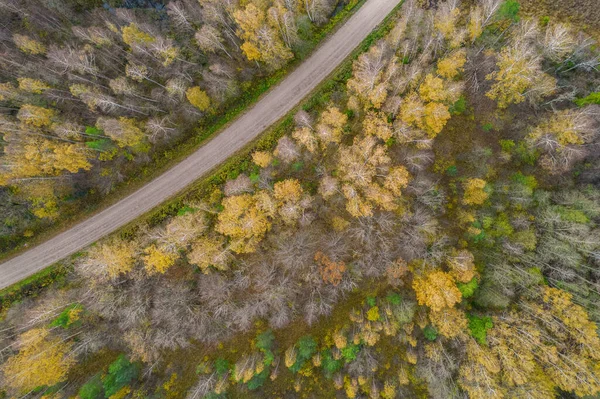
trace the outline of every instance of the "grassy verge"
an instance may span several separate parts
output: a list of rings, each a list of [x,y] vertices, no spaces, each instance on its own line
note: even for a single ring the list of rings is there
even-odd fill
[[[247,171],[251,168],[251,153],[256,150],[272,150],[277,145],[277,140],[292,128],[294,115],[299,109],[310,110],[327,103],[331,93],[342,85],[351,77],[353,61],[373,44],[387,34],[392,27],[392,22],[402,4],[402,1],[366,39],[353,51],[351,55],[302,102],[252,142],[239,151],[225,162],[191,185],[181,194],[120,229],[118,233],[125,238],[132,237],[138,230],[139,226],[145,223],[155,225],[174,215],[189,202],[203,197],[228,179]],[[35,294],[53,282],[51,275],[58,280],[66,276],[66,271],[61,274],[54,271],[65,267],[58,263],[17,284],[0,291],[0,311],[7,305],[27,296]],[[4,300],[5,291],[11,295],[11,300]]]
[[[79,203],[72,208],[65,211],[60,220],[52,226],[47,226],[41,220],[29,229],[36,234],[32,237],[10,237],[3,246],[12,246],[12,249],[0,253],[0,260],[7,259],[50,238],[124,198],[164,172],[191,154],[212,137],[222,130],[254,104],[268,91],[279,83],[313,53],[323,43],[327,36],[331,35],[346,21],[359,10],[366,0],[350,0],[347,5],[314,33],[309,41],[299,54],[285,67],[264,78],[253,82],[243,90],[243,94],[220,107],[224,110],[204,119],[196,126],[190,129],[177,141],[171,143],[170,148],[153,153],[151,161],[131,174],[107,197],[102,197],[89,195],[86,199],[84,208],[78,208]]]

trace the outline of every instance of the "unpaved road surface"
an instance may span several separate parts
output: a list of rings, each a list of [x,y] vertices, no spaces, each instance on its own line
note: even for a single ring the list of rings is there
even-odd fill
[[[0,289],[9,286],[67,257],[91,244],[144,214],[180,192],[187,186],[223,162],[254,139],[262,132],[290,111],[339,65],[397,5],[401,0],[369,0],[342,26],[310,57],[236,121],[187,158],[160,176],[129,196],[49,240],[5,262],[0,265]]]

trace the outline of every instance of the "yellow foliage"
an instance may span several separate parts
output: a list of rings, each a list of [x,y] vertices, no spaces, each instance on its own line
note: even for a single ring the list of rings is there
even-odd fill
[[[468,205],[480,205],[484,203],[488,198],[489,194],[484,190],[486,186],[486,181],[481,179],[475,178],[471,178],[466,181],[463,185],[465,191],[463,199],[463,204]]]
[[[109,399],[123,399],[128,396],[131,392],[131,388],[129,386],[125,386],[118,391],[116,393],[109,397]]]
[[[536,55],[534,50],[529,49],[526,44],[516,44],[511,46],[505,47],[501,50],[497,64],[498,70],[491,73],[486,76],[486,80],[494,80],[492,87],[485,95],[491,99],[497,101],[499,108],[505,108],[512,104],[520,103],[524,101],[526,91],[534,94],[539,98],[554,92],[556,85],[556,79],[542,72],[541,67],[541,58]]]
[[[130,46],[137,45],[148,44],[154,42],[155,40],[152,36],[140,30],[136,24],[132,23],[122,29],[122,38],[124,42]]]
[[[453,249],[451,254],[448,258],[447,263],[450,269],[450,273],[458,282],[466,283],[472,280],[477,275],[475,267],[473,254],[467,250],[459,250]]]
[[[19,336],[19,352],[5,362],[1,369],[5,376],[6,386],[24,394],[39,386],[53,386],[65,378],[70,367],[75,364],[75,359],[70,355],[71,344],[58,337],[52,336],[46,327],[30,329]]]
[[[267,213],[259,208],[257,200],[258,197],[247,194],[228,197],[224,199],[222,204],[224,209],[218,216],[218,222],[215,228],[217,231],[232,238],[231,249],[238,253],[245,253],[254,252],[259,242],[270,229],[271,225],[267,217]]]
[[[201,111],[206,111],[210,106],[210,99],[206,92],[202,90],[199,86],[195,86],[190,88],[186,92],[186,97],[190,103]]]
[[[113,279],[118,277],[131,271],[135,264],[135,258],[137,254],[137,245],[136,241],[119,240],[111,243],[103,244],[93,248],[90,252],[89,257],[89,263],[98,268],[102,269],[102,273]]]
[[[432,138],[436,136],[444,127],[451,116],[448,110],[448,107],[443,104],[435,102],[431,102],[425,106],[424,119],[424,123],[427,130]]]
[[[427,74],[424,81],[419,88],[419,93],[422,100],[426,102],[433,101],[445,101],[447,98],[444,82],[441,78],[437,77],[432,74]]]
[[[188,254],[188,258],[191,264],[197,265],[201,269],[203,273],[208,273],[210,265],[219,270],[225,270],[228,268],[229,254],[227,250],[223,247],[223,240],[215,238],[206,237],[202,237],[192,244],[192,250]]]
[[[266,151],[255,151],[252,155],[253,162],[257,165],[263,168],[266,168],[271,162],[273,158],[271,153]]]
[[[41,127],[48,126],[52,123],[52,120],[55,116],[55,110],[40,107],[29,104],[22,105],[17,114],[17,118],[23,123],[37,127]]]
[[[456,308],[445,308],[439,311],[431,311],[429,314],[430,321],[440,334],[448,338],[454,338],[462,334],[464,334],[467,329],[468,321],[463,311]]]
[[[288,179],[281,181],[274,184],[274,196],[277,200],[282,202],[287,201],[291,201],[295,202],[300,200],[302,196],[303,192],[300,182],[296,179]]]
[[[46,48],[44,44],[29,37],[24,35],[15,34],[13,36],[13,40],[15,44],[19,49],[25,53],[36,55],[39,54],[43,54],[46,52]]]
[[[385,141],[392,137],[393,132],[391,124],[387,120],[387,118],[384,114],[371,111],[367,113],[363,122],[363,130],[366,135],[372,135],[380,138]]]
[[[178,257],[177,254],[167,252],[153,244],[145,250],[145,255],[143,258],[145,264],[145,268],[149,275],[159,273],[163,274],[172,266],[173,266]]]
[[[462,298],[462,294],[457,288],[451,275],[441,271],[431,271],[424,276],[416,277],[413,281],[413,288],[415,292],[417,300],[420,305],[425,305],[435,312],[439,312],[445,308],[452,308],[455,304],[460,302]]]
[[[461,73],[466,62],[466,52],[464,49],[460,49],[451,53],[449,56],[438,61],[437,66],[437,73],[441,76],[447,79],[452,79],[456,77],[460,73]]]
[[[30,78],[22,77],[17,79],[19,83],[19,89],[31,93],[36,94],[40,94],[51,87],[41,80],[39,80]]]

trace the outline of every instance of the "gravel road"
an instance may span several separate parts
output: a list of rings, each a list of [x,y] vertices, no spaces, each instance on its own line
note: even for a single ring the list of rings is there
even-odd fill
[[[339,65],[398,4],[401,0],[369,0],[342,26],[310,57],[245,113],[210,141],[184,160],[124,199],[43,243],[5,262],[0,265],[0,289],[9,286],[67,257],[91,244],[144,214],[180,192],[187,186],[223,162],[254,139],[262,132],[290,111]]]

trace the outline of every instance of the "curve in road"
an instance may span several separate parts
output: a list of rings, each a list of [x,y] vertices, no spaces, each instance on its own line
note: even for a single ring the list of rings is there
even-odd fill
[[[311,56],[244,114],[210,141],[184,160],[131,195],[47,241],[5,262],[0,265],[0,289],[9,286],[75,253],[144,214],[180,192],[187,186],[223,162],[258,136],[263,131],[289,112],[340,64],[396,6],[401,0],[368,0],[365,4],[342,26]]]

